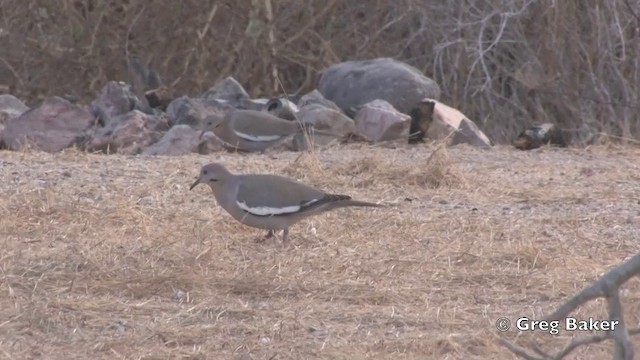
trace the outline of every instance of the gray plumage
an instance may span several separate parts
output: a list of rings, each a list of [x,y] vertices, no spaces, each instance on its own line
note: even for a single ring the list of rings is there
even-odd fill
[[[206,120],[204,132],[208,130],[213,132],[216,136],[225,143],[225,147],[232,150],[246,152],[263,152],[267,149],[282,142],[288,137],[304,129],[303,125],[297,121],[290,121],[282,119],[265,112],[250,110],[233,110],[221,118],[211,116]]]
[[[349,196],[345,195],[329,194],[289,178],[276,175],[262,174],[254,174],[236,175],[231,173],[222,165],[218,163],[211,163],[202,167],[199,177],[189,188],[192,189],[199,184],[209,184],[219,205],[234,218],[243,224],[254,227],[269,230],[265,238],[273,237],[274,231],[283,230],[283,244],[288,244],[288,230],[290,226],[307,217],[337,208],[350,206],[371,207],[383,207],[383,205],[354,200]]]

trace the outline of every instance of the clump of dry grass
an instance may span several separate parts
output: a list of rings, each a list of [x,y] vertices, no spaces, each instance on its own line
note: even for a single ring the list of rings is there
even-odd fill
[[[423,180],[425,185],[434,188],[438,188],[442,186],[451,187],[464,184],[464,177],[462,173],[452,161],[448,153],[446,146],[440,145],[433,151],[427,160],[425,167]]]
[[[315,152],[311,151],[312,152],[303,152],[292,161],[280,169],[283,174],[300,179],[304,179],[316,176],[324,173],[324,169]]]
[[[450,157],[445,145],[439,145],[427,156],[422,155],[417,159],[413,159],[409,162],[403,161],[399,163],[395,157],[391,159],[369,156],[351,161],[336,167],[334,173],[338,175],[343,175],[362,178],[358,186],[367,186],[376,181],[384,181],[407,185],[407,184],[434,189],[442,187],[460,187],[466,184],[464,174]]]

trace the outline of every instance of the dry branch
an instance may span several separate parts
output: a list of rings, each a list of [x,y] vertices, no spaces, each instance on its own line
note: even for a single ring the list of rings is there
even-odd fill
[[[619,287],[634,276],[640,274],[640,252],[620,265],[609,271],[594,283],[577,294],[554,312],[545,318],[546,320],[555,319],[561,319],[565,317],[579,306],[589,301],[600,297],[609,296],[618,291]]]
[[[623,316],[623,308],[619,295],[620,287],[632,277],[640,274],[640,252],[621,264],[609,271],[599,279],[566,302],[550,315],[543,318],[548,321],[557,320],[563,320],[573,311],[580,306],[591,300],[602,297],[606,297],[609,307],[609,320],[619,322],[614,329],[603,334],[583,337],[576,337],[559,352],[551,356],[542,351],[537,344],[532,343],[532,349],[542,357],[536,357],[528,353],[526,349],[515,344],[505,339],[501,339],[501,343],[515,354],[525,359],[532,360],[558,360],[563,358],[578,347],[583,345],[596,343],[613,338],[615,343],[613,360],[628,360],[633,359],[633,347],[629,336],[640,333],[640,329],[634,329],[628,330],[625,324]]]

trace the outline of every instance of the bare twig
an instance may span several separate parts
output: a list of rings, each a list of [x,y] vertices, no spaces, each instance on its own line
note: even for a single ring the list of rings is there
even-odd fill
[[[529,360],[546,360],[549,358],[543,358],[534,356],[529,354],[527,349],[523,347],[517,345],[505,339],[501,339],[499,340],[502,345],[506,347],[512,352],[518,356],[524,359]]]
[[[103,20],[106,15],[106,9],[103,9],[100,13],[100,14],[97,21],[96,21],[91,34],[91,41],[88,47],[86,53],[82,56],[87,57],[88,57],[92,55],[94,51],[97,41],[98,35],[97,35],[102,24]]]
[[[287,39],[281,46],[281,47],[285,48],[292,43],[301,37],[305,35],[308,30],[312,28],[316,25],[318,20],[321,19],[329,13],[333,9],[337,2],[337,0],[331,0],[323,9],[308,22],[296,32],[296,34]]]
[[[640,17],[633,8],[629,2],[629,0],[623,0],[629,11],[633,17],[635,17],[638,22],[640,22]]]
[[[132,79],[135,92],[137,98],[142,104],[146,111],[150,111],[150,107],[145,95],[145,89],[144,80],[141,73],[140,75],[134,68],[130,54],[129,49],[129,40],[134,27],[140,17],[144,12],[147,6],[143,5],[139,12],[135,15],[132,21],[127,30],[127,34],[125,38],[125,55],[129,72],[130,78]]]
[[[4,57],[0,57],[0,60],[14,76],[21,86],[24,86],[24,82],[17,71],[11,64],[11,63],[7,61]]]
[[[589,301],[599,297],[603,297],[615,290],[632,277],[640,273],[640,252],[620,265],[609,271],[594,283],[580,292],[551,314],[545,317],[545,320],[560,319],[566,318],[570,312],[574,310],[579,306]]]
[[[218,9],[218,5],[217,3],[212,6],[210,11],[206,22],[202,29],[197,31],[197,41],[200,46],[203,47],[205,46],[204,41],[205,37],[208,33],[208,30]],[[192,60],[197,48],[197,44],[194,44],[189,51],[185,59],[182,71],[171,84],[171,87],[175,87],[181,80],[184,75],[188,72]]]
[[[628,331],[624,321],[622,305],[619,296],[619,291],[616,289],[609,292],[608,300],[609,306],[609,317],[611,320],[618,321],[617,326],[611,331],[612,337],[615,341],[614,359],[619,360],[629,360],[633,359],[633,349]]]
[[[212,6],[212,7],[209,13],[207,20],[203,29],[197,32],[199,42],[203,42],[205,35],[207,34],[212,22],[214,17],[217,12],[218,8],[218,4],[217,3]]]
[[[276,59],[277,55],[277,52],[275,44],[275,38],[273,20],[273,12],[271,0],[264,0],[265,12],[267,22],[268,32],[268,44],[270,49],[271,57],[270,61],[271,63],[271,74],[273,78],[273,91],[277,92],[280,84],[279,80],[277,63]]]
[[[501,339],[501,343],[508,348],[515,354],[525,359],[561,359],[580,346],[599,342],[610,339],[615,341],[614,354],[614,360],[629,360],[633,358],[633,348],[631,343],[630,336],[640,333],[640,328],[628,330],[624,322],[623,311],[619,295],[619,287],[634,276],[640,275],[640,252],[608,272],[591,285],[573,297],[554,312],[543,319],[548,320],[557,320],[566,318],[569,314],[579,306],[598,297],[606,297],[609,305],[609,320],[618,322],[612,330],[605,333],[591,336],[573,338],[570,343],[555,355],[550,355],[541,350],[536,343],[531,345],[532,350],[543,358],[537,358],[529,354],[525,348],[516,345],[505,339]]]
[[[503,338],[498,341],[503,345],[515,354],[520,357],[527,360],[557,360],[562,359],[579,347],[585,345],[599,343],[606,340],[612,339],[613,335],[609,333],[595,335],[575,337],[560,351],[554,355],[550,355],[543,352],[542,357],[537,357],[529,353],[527,348],[517,345],[510,341]],[[629,335],[635,335],[640,334],[640,328],[635,328],[628,331]],[[537,344],[532,344],[532,349],[538,353],[542,352]]]

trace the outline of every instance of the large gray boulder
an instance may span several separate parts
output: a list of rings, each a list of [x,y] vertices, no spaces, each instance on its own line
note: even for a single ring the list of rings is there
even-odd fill
[[[389,58],[378,58],[373,60],[349,61],[333,65],[324,70],[318,84],[318,89],[326,99],[333,101],[346,113],[353,116],[359,107],[371,101],[378,99],[385,100],[395,107],[399,112],[408,113],[421,100],[425,98],[440,99],[440,89],[436,82],[426,76],[419,70],[405,63]]]
[[[59,151],[78,143],[84,132],[94,124],[94,117],[86,108],[73,104],[66,100],[58,97],[49,97],[39,106],[7,121],[5,128],[2,132],[2,141],[9,149],[18,150],[26,147],[30,147],[51,153]]]

